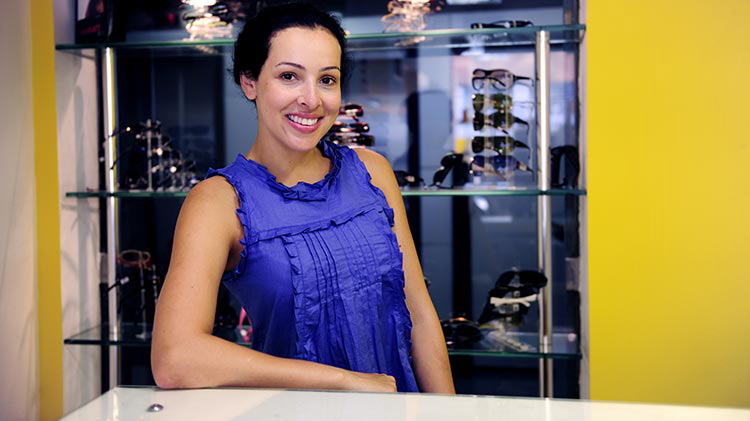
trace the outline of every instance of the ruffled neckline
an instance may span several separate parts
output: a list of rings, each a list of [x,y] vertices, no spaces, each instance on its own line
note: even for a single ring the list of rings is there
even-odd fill
[[[321,140],[317,146],[323,156],[331,160],[331,169],[322,179],[314,183],[309,183],[301,181],[291,187],[285,185],[277,181],[277,177],[270,173],[266,167],[251,159],[247,159],[244,155],[238,154],[237,160],[266,182],[267,185],[286,199],[306,201],[323,201],[327,199],[331,187],[335,181],[341,166],[341,158],[340,153],[328,140]]]

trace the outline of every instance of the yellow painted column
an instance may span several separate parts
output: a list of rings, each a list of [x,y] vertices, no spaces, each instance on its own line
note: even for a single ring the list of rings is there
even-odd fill
[[[750,3],[746,0],[699,1],[643,0],[589,0],[587,9],[588,75],[588,161],[590,340],[590,382],[592,399],[740,406],[750,407],[750,171],[750,136],[748,108],[750,94]]]
[[[31,0],[33,121],[34,127],[36,194],[36,234],[38,293],[39,368],[40,376],[40,419],[45,420],[57,419],[63,415],[62,365],[62,317],[60,283],[60,231],[59,212],[60,206],[58,181],[56,119],[53,1],[49,0]]]

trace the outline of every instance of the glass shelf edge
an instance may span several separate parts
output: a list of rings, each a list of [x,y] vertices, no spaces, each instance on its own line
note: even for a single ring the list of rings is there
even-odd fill
[[[448,356],[467,356],[493,358],[520,358],[543,359],[576,359],[580,360],[583,356],[579,353],[567,353],[553,352],[549,353],[533,352],[512,352],[496,351],[474,350],[454,350],[448,349]]]
[[[581,353],[571,353],[555,352],[545,353],[534,351],[525,352],[509,351],[475,350],[463,349],[448,349],[448,356],[466,356],[496,358],[516,358],[547,359],[582,359]],[[106,346],[125,347],[151,347],[150,339],[148,340],[136,341],[110,340]],[[72,337],[63,340],[64,345],[79,346],[104,346],[103,341],[95,339],[75,339]],[[251,347],[248,343],[235,342],[235,344],[246,347]]]
[[[354,41],[362,41],[384,39],[391,39],[421,37],[436,37],[478,35],[498,35],[502,34],[513,35],[527,34],[542,31],[554,32],[573,31],[586,31],[586,24],[573,24],[569,25],[546,25],[515,28],[455,29],[437,29],[412,32],[398,32],[351,34],[347,36],[347,40]],[[233,46],[235,39],[204,40],[141,41],[75,44],[77,43],[56,44],[55,49],[62,51],[89,49],[118,48],[167,48],[201,46]]]
[[[562,196],[569,195],[586,196],[588,192],[584,189],[552,189],[548,190],[526,189],[452,189],[444,189],[440,190],[401,190],[402,196],[434,197],[457,196]],[[93,191],[91,192],[67,192],[64,197],[71,198],[107,198],[111,197],[122,198],[185,198],[189,191],[167,192],[125,191],[112,193],[108,192]]]

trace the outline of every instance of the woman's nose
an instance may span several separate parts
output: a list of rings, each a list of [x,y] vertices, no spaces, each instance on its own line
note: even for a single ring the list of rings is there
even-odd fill
[[[320,96],[317,87],[314,83],[305,83],[300,94],[298,98],[298,103],[305,106],[310,110],[316,109],[320,103]]]

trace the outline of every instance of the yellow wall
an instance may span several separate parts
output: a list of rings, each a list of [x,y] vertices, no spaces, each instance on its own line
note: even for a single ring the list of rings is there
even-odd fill
[[[53,4],[52,0],[31,0],[31,24],[33,117],[35,150],[37,259],[39,355],[40,389],[39,394],[41,420],[56,419],[63,415],[62,384],[62,315],[60,285],[60,232],[59,211],[60,207],[58,182],[56,121]]]
[[[746,0],[697,1],[645,0],[589,0],[587,9],[588,79],[589,258],[591,397],[596,399],[741,406],[750,407],[750,126],[750,2]]]

